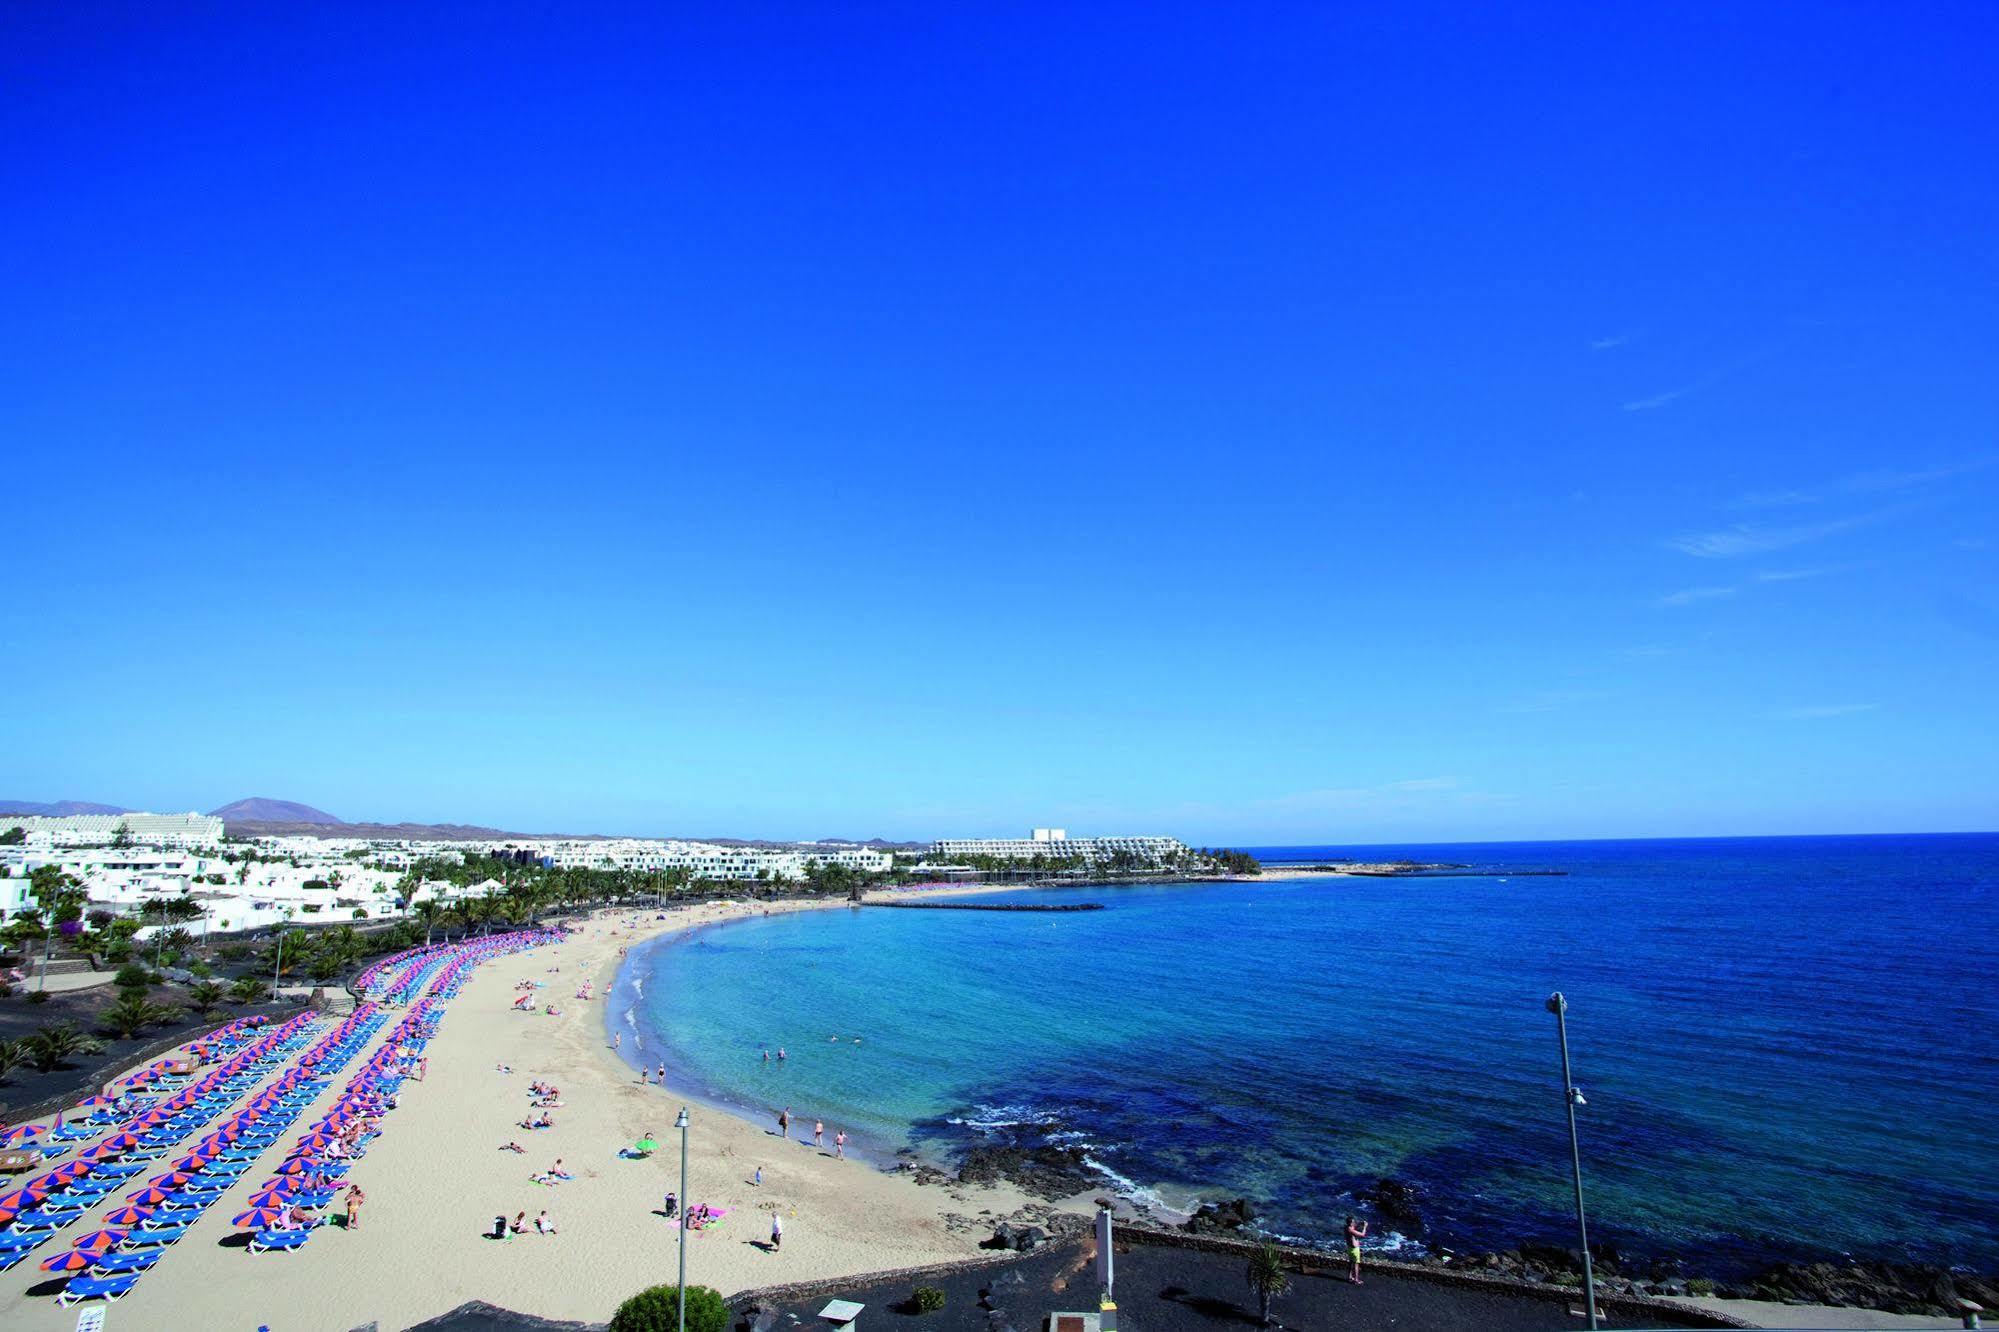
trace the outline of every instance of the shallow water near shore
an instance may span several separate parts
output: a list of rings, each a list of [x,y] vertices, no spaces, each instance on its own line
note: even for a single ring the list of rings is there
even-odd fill
[[[1593,1238],[1692,1257],[1721,1275],[1773,1258],[1843,1252],[1999,1267],[1999,1143],[1988,1128],[1999,1087],[1999,994],[1977,948],[1999,922],[1999,835],[1265,849],[1267,861],[1340,855],[1470,862],[1490,874],[1434,879],[1284,879],[1276,866],[1260,882],[1067,889],[1008,896],[1007,901],[1103,901],[1106,911],[1068,914],[836,909],[746,920],[634,950],[611,998],[609,1021],[718,1101],[758,1117],[783,1105],[875,1146],[942,1155],[990,1137],[1079,1144],[1116,1187],[1182,1210],[1201,1198],[1252,1197],[1275,1233],[1321,1242],[1334,1236],[1357,1188],[1389,1175],[1421,1190],[1426,1242],[1468,1249],[1570,1239],[1567,1144],[1549,991],[1567,992]],[[1510,877],[1527,868],[1566,868],[1565,877]]]

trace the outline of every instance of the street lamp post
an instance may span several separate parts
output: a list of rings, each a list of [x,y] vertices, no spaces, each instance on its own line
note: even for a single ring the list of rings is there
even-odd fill
[[[1598,1328],[1598,1317],[1594,1294],[1592,1262],[1587,1234],[1576,1112],[1577,1105],[1584,1103],[1579,1089],[1573,1084],[1566,1033],[1566,1000],[1562,993],[1556,991],[1546,1002],[1546,1009],[1557,1017],[1558,1033],[1560,1044],[1565,1105],[1571,1149],[1575,1209],[1581,1248],[1588,1327],[1593,1330]]]
[[[686,1250],[687,1178],[689,1116],[684,1105],[680,1110],[675,1125],[681,1135],[680,1210],[681,1216],[678,1228],[679,1269],[678,1288],[678,1332],[685,1332]]]

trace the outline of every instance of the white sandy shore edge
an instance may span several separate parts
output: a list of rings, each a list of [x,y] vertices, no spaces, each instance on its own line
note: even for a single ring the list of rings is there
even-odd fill
[[[638,1288],[675,1278],[675,1230],[657,1213],[663,1193],[678,1186],[677,1095],[645,1084],[605,1045],[602,1001],[572,998],[586,976],[600,997],[611,988],[621,944],[752,913],[749,906],[706,904],[656,922],[648,911],[638,934],[612,932],[631,913],[599,913],[569,942],[483,965],[448,1009],[424,1082],[411,1082],[381,1137],[350,1174],[369,1196],[357,1232],[326,1228],[296,1253],[255,1255],[220,1245],[242,1200],[283,1155],[283,1143],[111,1310],[108,1326],[176,1331],[269,1327],[275,1332],[340,1332],[378,1319],[384,1329],[403,1328],[474,1299],[553,1318],[603,1321]],[[689,1237],[688,1280],[729,1293],[766,1284],[868,1273],[971,1256],[993,1221],[1031,1201],[1016,1190],[922,1187],[859,1161],[844,1161],[728,1115],[696,1108],[689,1163],[691,1199],[730,1210],[723,1222]],[[31,1261],[0,1278],[0,1326],[18,1332],[74,1328],[77,1312],[24,1291],[49,1279]],[[482,1237],[495,1216],[547,1209],[560,1233],[496,1242]],[[565,1104],[550,1131],[519,1129],[536,1077],[560,1086]],[[514,1013],[515,982],[529,976],[542,980],[561,1016]],[[646,1161],[621,1160],[616,1152],[651,1131],[662,1149]],[[576,1180],[542,1187],[528,1179],[561,1156]],[[784,1217],[782,1252],[765,1252],[773,1211]],[[840,902],[772,905],[773,912],[845,905]],[[499,1150],[508,1140],[522,1143],[526,1156]],[[948,1228],[949,1214],[982,1222]],[[749,1182],[759,1164],[765,1169],[762,1188]],[[54,1241],[34,1258],[63,1251]]]

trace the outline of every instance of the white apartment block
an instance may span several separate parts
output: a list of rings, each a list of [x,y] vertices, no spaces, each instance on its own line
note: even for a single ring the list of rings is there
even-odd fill
[[[692,842],[633,839],[611,839],[599,841],[556,841],[508,845],[505,849],[525,850],[549,860],[555,868],[601,868],[643,873],[685,869],[696,879],[741,881],[805,880],[812,865],[843,865],[860,872],[885,873],[893,866],[892,853],[863,847],[823,845],[800,849],[725,846]]]
[[[1031,837],[1022,839],[943,839],[932,843],[931,854],[949,861],[971,855],[1007,859],[1029,859],[1037,856],[1095,862],[1109,859],[1120,852],[1150,863],[1163,864],[1187,853],[1189,848],[1175,838],[1148,836],[1119,836],[1070,838],[1063,829],[1035,829]]]
[[[0,815],[0,828],[19,826],[31,837],[46,834],[56,846],[71,846],[107,844],[120,839],[134,844],[160,847],[201,848],[220,846],[225,828],[221,819],[192,812],[185,814],[132,813],[112,815],[44,816]]]

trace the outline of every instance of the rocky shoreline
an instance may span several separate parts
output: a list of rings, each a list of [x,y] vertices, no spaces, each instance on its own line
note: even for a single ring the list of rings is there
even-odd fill
[[[1999,1275],[1954,1271],[1941,1265],[1837,1259],[1773,1262],[1742,1279],[1720,1280],[1701,1273],[1699,1258],[1633,1254],[1606,1240],[1591,1245],[1591,1264],[1599,1296],[1687,1298],[1703,1296],[1870,1309],[1899,1314],[1957,1316],[1965,1299],[1999,1310]],[[1427,1252],[1416,1258],[1388,1258],[1397,1264],[1481,1275],[1558,1289],[1580,1290],[1583,1270],[1581,1250],[1555,1244],[1527,1243],[1499,1252],[1460,1252],[1428,1238],[1420,1189],[1404,1181],[1382,1177],[1355,1190],[1356,1208],[1405,1236],[1429,1240]],[[1049,1203],[1102,1189],[1105,1181],[1080,1147],[1006,1143],[975,1145],[966,1151],[955,1174],[908,1158],[899,1165],[920,1184],[979,1186],[1005,1182]],[[1194,1214],[1175,1225],[1137,1207],[1138,1220],[1191,1235],[1227,1239],[1273,1238],[1259,1224],[1259,1208],[1251,1199],[1236,1198],[1202,1204]],[[1037,1208],[1034,1215],[1001,1221],[984,1247],[1031,1250],[1073,1229],[1075,1218]]]
[[[1937,1264],[1863,1262],[1850,1259],[1771,1263],[1745,1280],[1720,1281],[1689,1271],[1690,1261],[1668,1256],[1645,1257],[1622,1252],[1613,1242],[1592,1243],[1591,1264],[1598,1294],[1680,1298],[1702,1296],[1867,1309],[1908,1315],[1959,1316],[1967,1299],[1987,1309],[1999,1308],[1999,1275],[1955,1271]],[[1511,1250],[1460,1254],[1440,1245],[1409,1265],[1483,1274],[1556,1288],[1580,1289],[1584,1277],[1580,1249],[1527,1242]],[[1403,1182],[1384,1178],[1356,1195],[1366,1208],[1409,1236],[1424,1233],[1417,1190]],[[1258,1238],[1257,1209],[1250,1200],[1239,1198],[1204,1205],[1179,1228],[1192,1234],[1236,1238]]]

